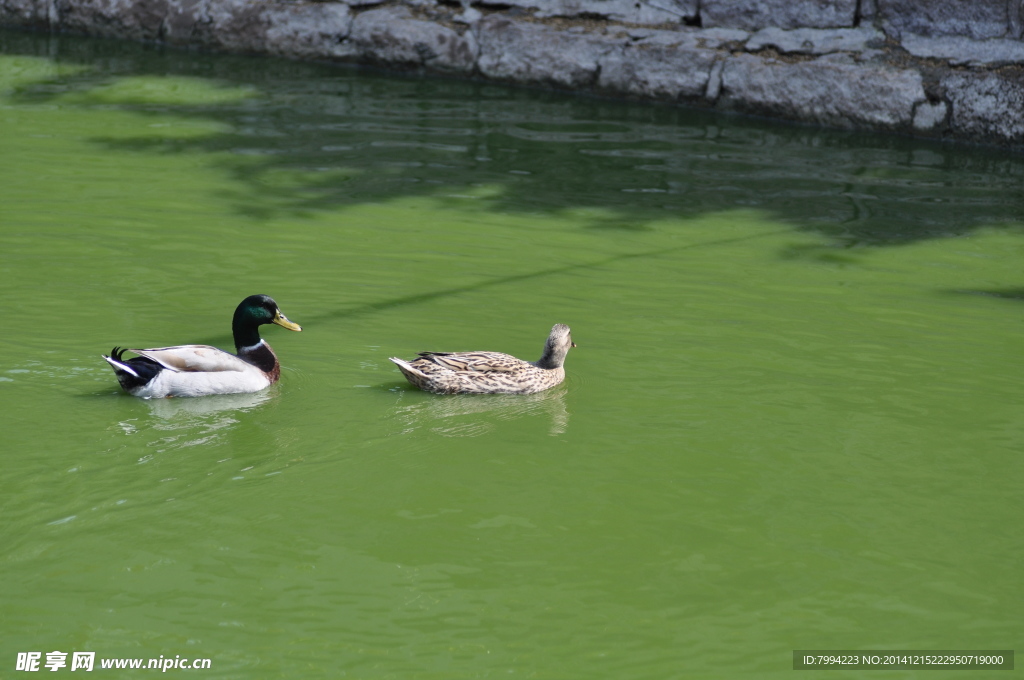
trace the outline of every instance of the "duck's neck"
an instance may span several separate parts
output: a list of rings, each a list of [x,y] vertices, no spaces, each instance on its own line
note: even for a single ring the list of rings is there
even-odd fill
[[[567,349],[561,351],[550,343],[546,343],[542,357],[534,364],[538,367],[545,369],[554,369],[562,367],[567,353]]]
[[[259,324],[248,317],[239,308],[235,314],[232,323],[232,329],[234,341],[237,350],[240,355],[243,348],[254,347],[262,342],[259,332]]]
[[[274,374],[270,381],[274,381],[279,373],[279,367],[277,357],[271,349],[261,338],[259,332],[259,325],[240,308],[233,317],[232,328],[237,355],[244,360],[268,374]]]
[[[275,382],[278,378],[280,374],[280,366],[277,358],[274,352],[265,341],[258,339],[256,345],[242,346],[237,346],[237,355],[242,359],[258,368],[268,375],[271,382]]]

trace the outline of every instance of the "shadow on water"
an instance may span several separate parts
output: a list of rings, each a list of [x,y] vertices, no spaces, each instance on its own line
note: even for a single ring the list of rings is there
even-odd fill
[[[494,277],[468,285],[453,287],[366,304],[358,307],[338,310],[324,314],[307,317],[310,321],[319,322],[332,319],[348,318],[408,305],[413,305],[432,300],[502,285],[575,271],[600,268],[616,262],[662,256],[670,253],[731,243],[754,240],[779,234],[785,232],[776,231],[725,239],[721,239],[694,244],[687,244],[671,248],[616,255],[589,262],[558,267],[503,277]]]
[[[962,295],[973,295],[998,298],[1024,303],[1024,288],[1010,288],[1006,289],[975,289],[957,290],[947,291],[950,293]]]
[[[132,112],[220,123],[222,131],[188,138],[110,137],[90,140],[107,148],[164,154],[207,152],[243,189],[226,199],[238,212],[260,220],[406,196],[433,196],[454,191],[478,191],[481,205],[505,213],[554,213],[575,207],[596,212],[585,229],[645,232],[656,219],[685,218],[741,208],[756,209],[799,230],[823,234],[835,247],[900,245],[925,239],[959,236],[982,227],[1002,228],[1018,222],[1024,211],[1024,158],[992,149],[963,148],[890,136],[821,130],[663,106],[633,104],[443,79],[385,76],[363,70],[262,58],[202,55],[110,41],[0,32],[0,49],[7,54],[33,55],[84,67],[71,74],[25,84],[11,95],[16,104],[45,103],[61,98],[61,106],[112,107]],[[202,78],[223,89],[246,88],[248,95],[205,103],[155,101],[136,91],[111,94],[111,86],[125,77]]]

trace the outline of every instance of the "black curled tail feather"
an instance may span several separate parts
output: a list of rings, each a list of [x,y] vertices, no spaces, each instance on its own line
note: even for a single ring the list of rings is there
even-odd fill
[[[130,392],[147,384],[157,376],[165,368],[157,362],[145,357],[137,357],[126,360],[122,358],[127,349],[115,346],[111,352],[111,359],[129,369],[125,370],[121,366],[112,365],[119,382],[126,391]]]

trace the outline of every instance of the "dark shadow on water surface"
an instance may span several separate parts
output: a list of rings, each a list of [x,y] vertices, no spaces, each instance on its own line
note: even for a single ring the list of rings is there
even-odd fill
[[[349,318],[397,307],[416,304],[463,293],[481,290],[486,288],[576,271],[603,267],[613,263],[634,259],[641,259],[661,256],[676,252],[725,244],[754,240],[789,232],[785,230],[707,241],[695,244],[686,244],[676,247],[616,255],[588,262],[528,272],[528,273],[486,279],[473,284],[436,290],[425,293],[390,299],[346,309],[340,309],[322,314],[306,316],[307,321],[316,323],[341,318]]]
[[[643,234],[654,220],[686,218],[738,209],[754,209],[797,230],[822,234],[834,247],[899,245],[925,239],[965,235],[981,227],[1000,228],[1019,223],[1024,210],[1024,157],[998,151],[862,133],[823,130],[657,105],[642,105],[438,78],[399,77],[351,68],[260,58],[208,55],[109,41],[0,31],[0,49],[4,54],[33,55],[84,68],[75,73],[23,85],[11,95],[15,103],[44,104],[65,96],[61,106],[99,107],[222,124],[223,132],[189,138],[109,137],[90,140],[103,147],[160,154],[220,153],[216,161],[243,189],[225,199],[241,213],[256,218],[313,212],[404,197],[481,192],[476,204],[503,213],[552,214],[571,208],[593,209],[587,229]],[[147,101],[146,96],[111,93],[109,86],[125,77],[201,78],[221,89],[245,88],[252,95],[205,104]]]
[[[1024,288],[1010,288],[1006,289],[980,289],[954,290],[946,292],[961,295],[973,295],[997,298],[1011,300],[1024,303]]]

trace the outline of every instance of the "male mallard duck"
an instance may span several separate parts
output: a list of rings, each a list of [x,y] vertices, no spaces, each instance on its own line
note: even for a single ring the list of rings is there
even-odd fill
[[[480,394],[495,393],[530,394],[550,388],[562,382],[565,376],[563,365],[569,349],[576,346],[571,338],[569,326],[556,323],[547,339],[542,357],[537,362],[527,362],[506,354],[495,352],[420,352],[418,358],[408,362],[394,357],[390,358],[412,384],[426,391],[441,394]]]
[[[232,327],[237,356],[208,345],[187,345],[149,349],[132,349],[128,350],[141,356],[122,361],[122,354],[127,350],[114,347],[111,356],[103,357],[112,367],[123,389],[134,396],[146,398],[159,397],[186,397],[261,391],[278,380],[281,369],[276,356],[268,344],[259,337],[259,325],[273,323],[293,331],[301,331],[301,327],[285,318],[274,300],[267,295],[252,295],[243,300],[234,311]]]

